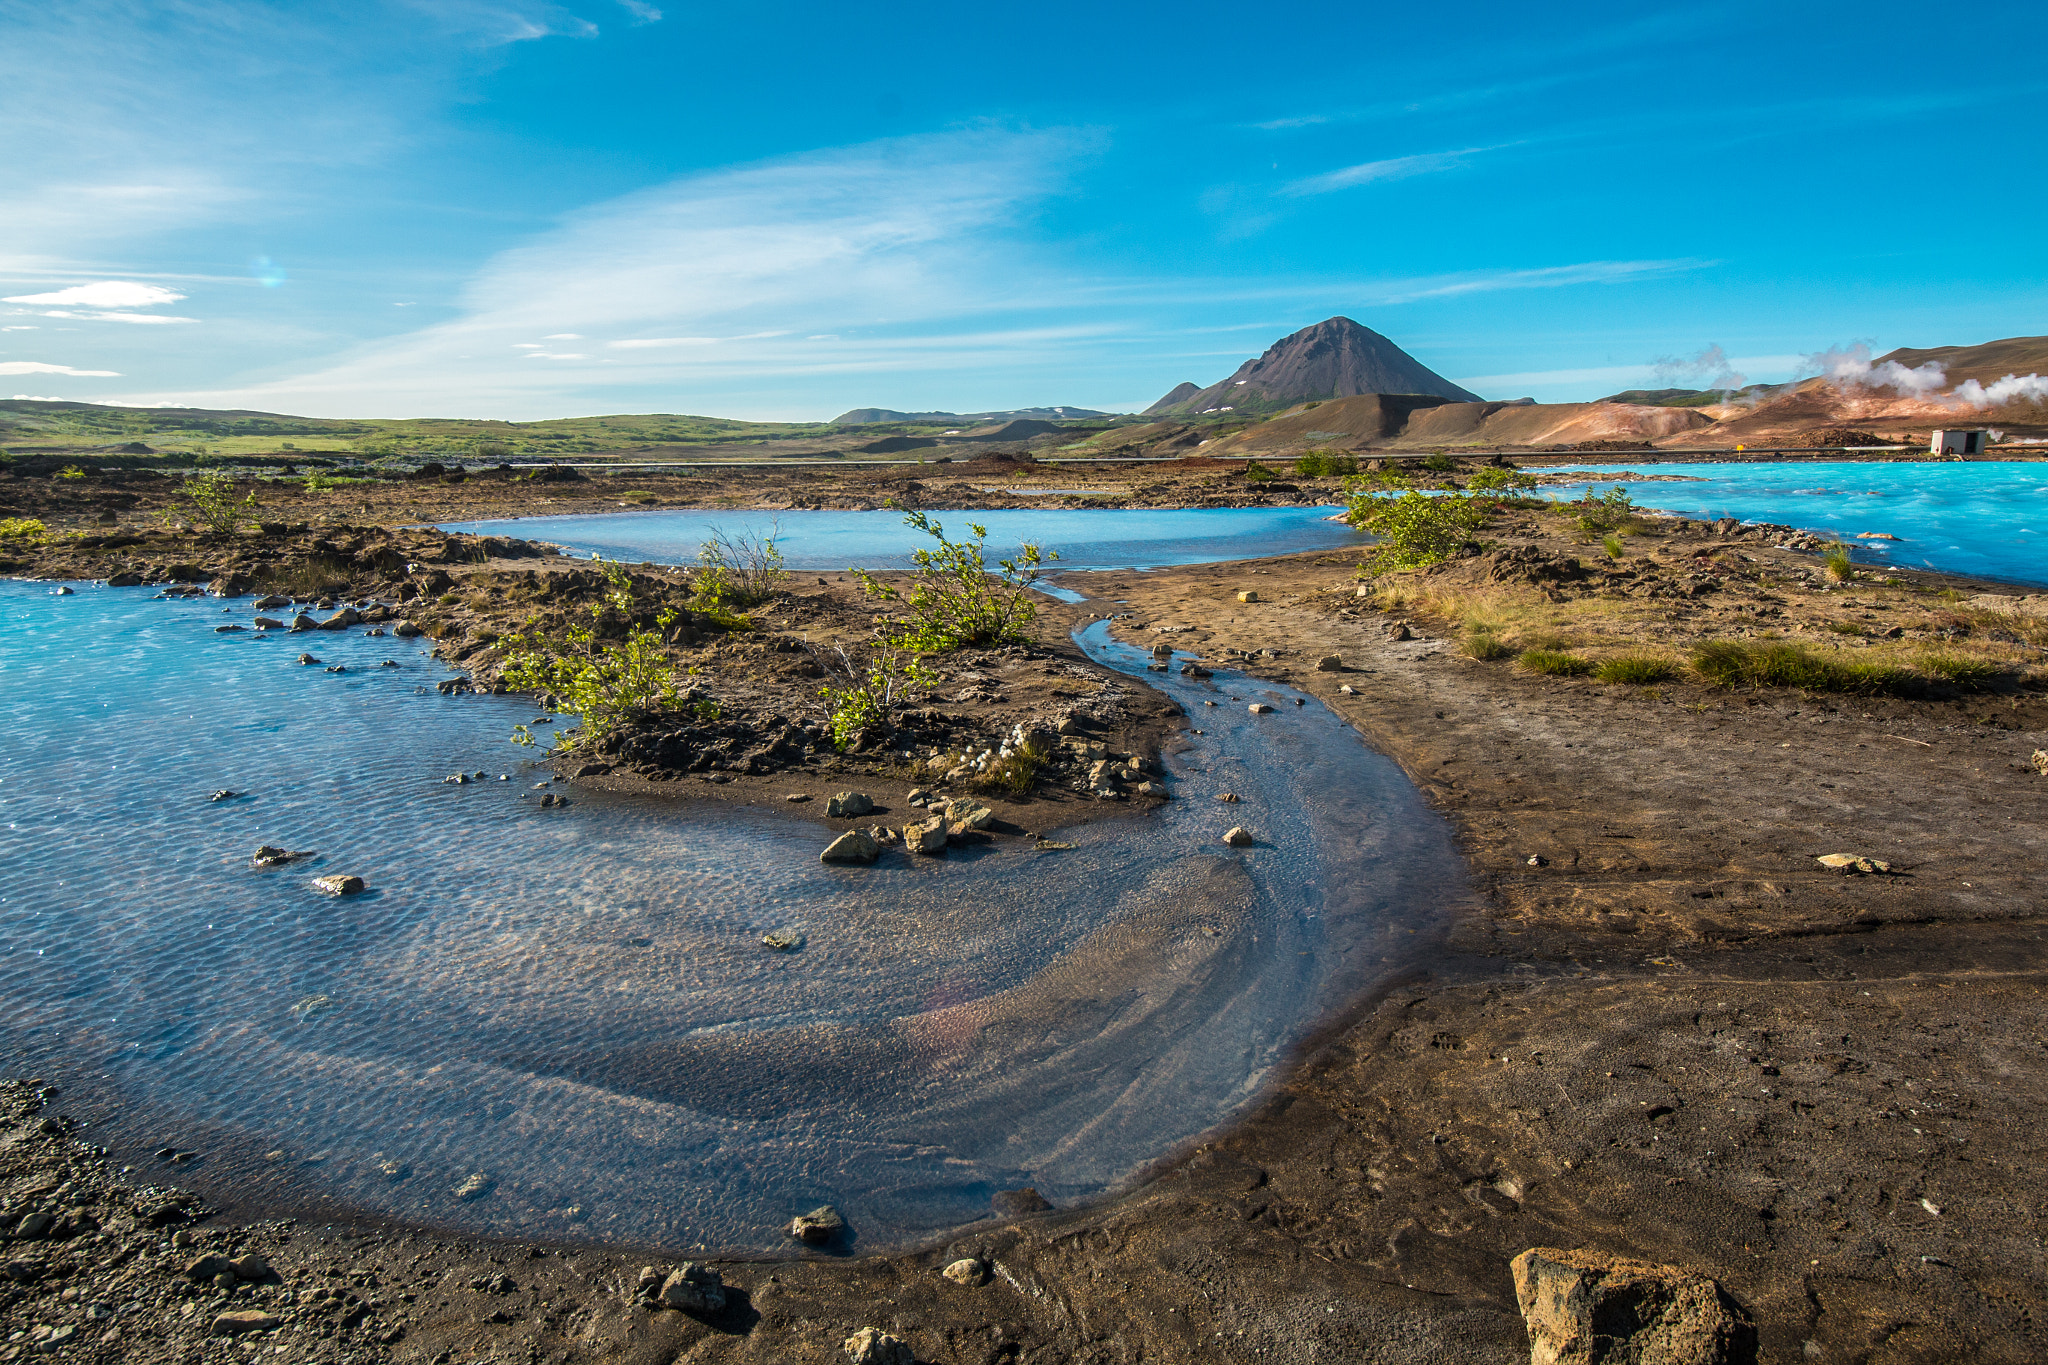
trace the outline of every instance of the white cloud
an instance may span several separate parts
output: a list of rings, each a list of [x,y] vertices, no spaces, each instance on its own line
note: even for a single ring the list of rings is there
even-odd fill
[[[489,262],[464,291],[459,317],[366,347],[315,373],[191,399],[299,410],[385,414],[426,404],[502,412],[554,410],[560,393],[603,387],[709,388],[733,379],[927,366],[943,370],[1013,362],[1040,338],[1078,335],[1089,329],[1030,329],[995,320],[1004,312],[1043,306],[1051,271],[1008,237],[1018,207],[1051,189],[1087,142],[1085,135],[980,128],[832,150],[683,179],[576,212],[554,230]],[[557,353],[523,340],[566,333],[603,340],[605,366],[563,364],[557,381],[521,361],[588,359],[589,352]],[[837,333],[837,342],[805,340]]]
[[[26,394],[15,394],[11,396],[11,401],[63,402],[68,400],[53,396],[42,396]]]
[[[73,320],[103,321],[136,324],[178,324],[196,322],[195,318],[173,315],[128,313],[122,312],[83,312],[67,310],[47,310],[38,314],[43,317]]]
[[[1395,180],[1461,168],[1472,156],[1499,149],[1495,147],[1475,147],[1371,161],[1291,182],[1281,190],[1290,197],[1323,194],[1374,182]]]
[[[127,309],[165,305],[185,299],[185,294],[158,285],[109,280],[39,293],[7,296],[4,302],[58,306],[77,305],[102,309]]]
[[[558,333],[545,336],[542,340],[576,340],[583,339],[581,334],[573,333]]]
[[[0,375],[55,374],[76,377],[118,377],[119,372],[108,370],[94,370],[78,369],[62,365],[25,361],[0,361]]]

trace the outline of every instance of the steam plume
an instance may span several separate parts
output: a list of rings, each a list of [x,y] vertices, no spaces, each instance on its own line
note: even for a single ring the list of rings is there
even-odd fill
[[[1844,348],[1833,348],[1805,357],[1806,366],[1841,389],[1852,387],[1889,388],[1904,396],[1955,408],[1980,408],[1996,406],[2022,398],[2037,402],[2048,401],[2048,378],[2035,373],[2021,377],[2010,373],[1986,387],[1975,379],[1965,380],[1949,391],[1945,366],[1934,360],[1909,368],[1894,360],[1872,365],[1869,345],[1860,342]]]
[[[1658,379],[1666,385],[1677,386],[1679,381],[1689,381],[1701,388],[1728,391],[1742,388],[1748,384],[1747,376],[1733,369],[1721,345],[1712,344],[1693,357],[1663,356],[1653,362]]]

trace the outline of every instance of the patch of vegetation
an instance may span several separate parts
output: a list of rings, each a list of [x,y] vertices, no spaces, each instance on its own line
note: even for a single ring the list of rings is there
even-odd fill
[[[86,471],[78,466],[74,465],[68,465],[54,473],[52,477],[67,480],[81,480],[87,477]]]
[[[1829,546],[1824,553],[1823,560],[1824,572],[1830,580],[1840,583],[1845,583],[1853,580],[1856,576],[1848,548],[1845,544],[1836,543]]]
[[[1536,489],[1539,481],[1533,476],[1517,470],[1488,467],[1480,469],[1470,476],[1467,481],[1468,490],[1475,493],[1518,493]]]
[[[1861,638],[1869,633],[1867,629],[1859,623],[1848,621],[1831,621],[1826,624],[1826,628],[1834,633]]]
[[[1421,467],[1429,471],[1441,473],[1453,471],[1456,467],[1456,462],[1443,452],[1435,452],[1422,461]]]
[[[782,588],[787,579],[783,556],[776,543],[780,523],[774,523],[766,535],[745,531],[730,533],[714,528],[711,537],[700,545],[698,556],[700,567],[693,576],[694,606],[709,613],[737,613],[772,599]]]
[[[1491,661],[1514,656],[1517,652],[1515,647],[1506,643],[1489,627],[1469,626],[1459,636],[1459,649],[1465,655],[1476,660]]]
[[[1791,687],[1809,691],[1909,696],[1921,690],[1925,681],[1910,669],[1885,663],[1843,660],[1826,656],[1794,643],[1781,641],[1754,643],[1725,640],[1702,642],[1692,650],[1691,668],[1704,682],[1721,687]]]
[[[1249,461],[1241,474],[1244,479],[1250,482],[1261,482],[1272,481],[1278,477],[1275,473],[1255,460]]]
[[[1585,676],[1595,670],[1593,662],[1581,656],[1562,651],[1546,649],[1525,649],[1516,662],[1524,670],[1546,676],[1569,677]]]
[[[1930,651],[1920,655],[1916,662],[1921,670],[1933,677],[1964,690],[1982,690],[1996,682],[2006,672],[2002,666],[1992,661],[1947,651]]]
[[[899,592],[863,569],[850,569],[870,597],[904,604],[911,620],[884,630],[882,639],[888,648],[923,653],[1024,642],[1038,609],[1028,592],[1041,576],[1041,564],[1059,557],[1027,541],[1015,558],[998,560],[992,574],[985,561],[986,527],[969,523],[972,540],[947,541],[941,524],[915,509],[906,511],[905,523],[933,538],[936,548],[919,548],[913,555],[913,578],[907,591]]]
[[[1588,536],[1603,536],[1628,526],[1639,512],[1625,486],[1615,485],[1604,494],[1596,495],[1590,486],[1579,500],[1563,503],[1563,509],[1573,516],[1580,530]]]
[[[633,581],[621,565],[599,560],[609,588],[589,610],[589,621],[573,623],[554,636],[532,627],[507,638],[502,677],[508,687],[536,692],[556,714],[577,716],[583,721],[579,744],[601,740],[634,715],[674,705],[679,700],[673,670],[664,651],[664,634],[681,616],[673,607],[656,613],[654,629],[632,623],[635,612]],[[599,631],[613,614],[628,621],[623,640],[599,641]],[[515,726],[514,741],[529,746],[536,742],[528,727]]]
[[[1361,577],[1374,577],[1388,572],[1425,567],[1446,561],[1473,544],[1487,517],[1484,509],[1469,498],[1455,494],[1432,497],[1411,489],[1392,499],[1363,494],[1353,497],[1347,517],[1350,524],[1380,538],[1360,567]]]
[[[0,539],[38,543],[47,539],[47,528],[42,520],[30,518],[10,517],[0,519]]]
[[[1052,750],[1034,737],[1021,745],[993,759],[967,783],[972,791],[986,795],[1003,795],[1017,800],[1029,796],[1035,788],[1040,774],[1052,756]]]
[[[1357,457],[1324,450],[1312,450],[1305,452],[1295,461],[1294,468],[1298,475],[1310,477],[1339,476],[1355,475],[1358,470]]]
[[[1616,684],[1649,685],[1667,681],[1678,674],[1678,665],[1671,659],[1654,654],[1635,653],[1615,656],[1602,660],[1594,667],[1592,675],[1597,681]]]
[[[820,693],[826,703],[833,743],[842,753],[850,747],[861,730],[882,727],[912,688],[928,690],[939,681],[917,658],[892,649],[885,649],[878,652],[862,675],[841,652],[841,663],[849,680],[844,687],[825,686]]]
[[[1609,534],[1602,541],[1603,548],[1612,560],[1619,560],[1624,557],[1625,547],[1621,538],[1615,535]]]
[[[217,536],[230,536],[244,525],[253,525],[256,520],[256,496],[253,490],[237,499],[235,480],[228,474],[218,471],[203,471],[188,475],[167,505],[166,511],[171,515],[188,517]]]

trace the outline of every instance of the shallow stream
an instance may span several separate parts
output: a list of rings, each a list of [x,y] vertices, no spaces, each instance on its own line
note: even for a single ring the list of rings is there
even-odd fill
[[[0,1041],[12,1065],[82,1089],[106,1114],[93,1133],[151,1177],[305,1213],[362,1214],[504,1234],[734,1249],[777,1247],[788,1217],[826,1201],[846,1211],[861,1247],[901,1243],[987,1215],[994,1192],[1029,1185],[1060,1205],[1113,1189],[1254,1100],[1317,1019],[1395,963],[1463,889],[1463,868],[1446,829],[1395,767],[1313,699],[1222,672],[1206,681],[1152,672],[1098,622],[1082,640],[1092,655],[1180,700],[1202,730],[1168,765],[1178,798],[1145,818],[1099,822],[1057,835],[1073,849],[1041,852],[1016,839],[939,858],[843,869],[820,864],[821,828],[782,809],[573,793],[568,808],[543,808],[509,728],[534,714],[519,698],[438,696],[439,663],[406,642],[343,632],[268,638],[213,628],[247,620],[247,608],[93,587],[54,597],[45,584],[0,583],[0,679],[11,708],[11,743],[0,757]],[[257,872],[249,859],[260,842],[319,853],[306,863]],[[366,877],[367,895],[330,900],[308,882],[335,871]],[[777,954],[759,940],[780,927],[804,934],[801,950]],[[1231,850],[1218,837],[1237,822],[1259,835],[1257,847]],[[198,1154],[187,1166],[152,1161],[159,1145]]]

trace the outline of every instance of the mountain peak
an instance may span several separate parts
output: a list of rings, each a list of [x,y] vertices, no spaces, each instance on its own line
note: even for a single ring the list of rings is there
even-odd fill
[[[1147,410],[1147,415],[1170,412],[1197,413],[1222,409],[1254,416],[1269,413],[1305,401],[1378,393],[1431,395],[1459,401],[1481,401],[1477,396],[1428,369],[1387,338],[1347,317],[1335,316],[1286,336],[1222,381],[1189,395],[1184,383]]]

